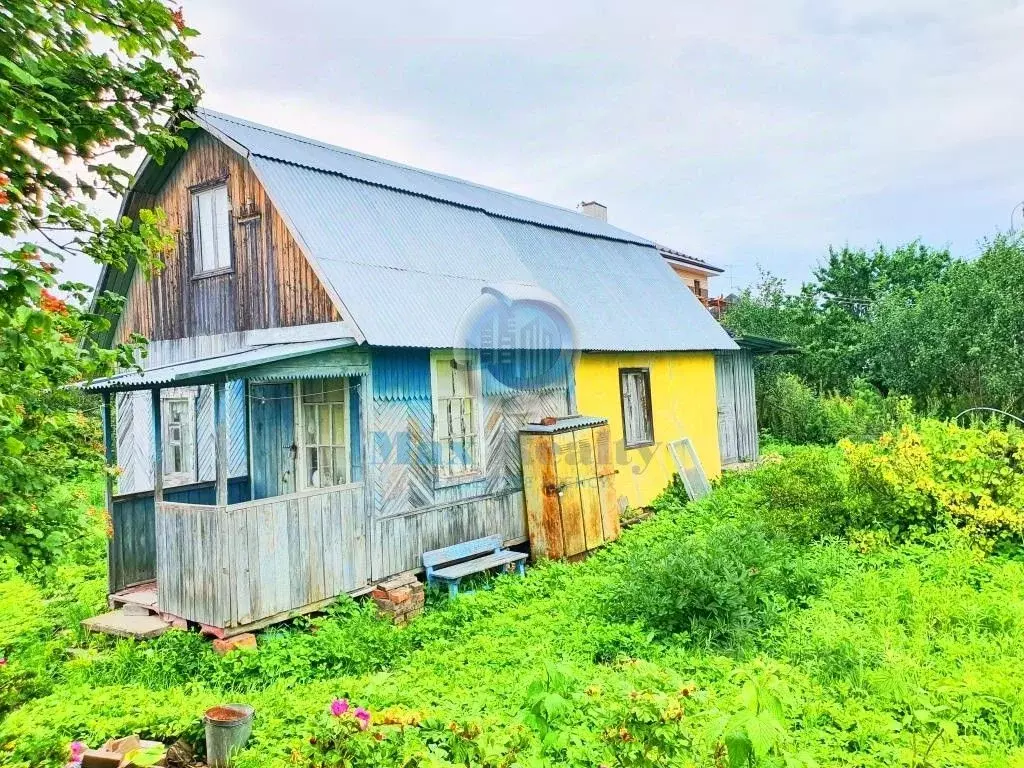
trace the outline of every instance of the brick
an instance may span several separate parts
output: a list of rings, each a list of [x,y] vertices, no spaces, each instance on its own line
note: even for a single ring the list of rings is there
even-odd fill
[[[246,633],[224,639],[215,639],[213,642],[213,650],[219,655],[224,655],[232,651],[239,650],[257,650],[257,640],[254,634],[250,633]]]
[[[408,586],[404,586],[390,591],[390,599],[397,605],[406,602],[412,598],[412,589]]]
[[[379,611],[383,613],[393,613],[395,609],[395,605],[391,600],[378,598],[374,598],[374,601]]]
[[[371,596],[375,599],[387,599],[390,593],[380,585],[379,585],[371,592]]]

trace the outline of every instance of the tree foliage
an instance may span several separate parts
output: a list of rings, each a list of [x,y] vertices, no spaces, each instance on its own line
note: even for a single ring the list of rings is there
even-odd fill
[[[884,394],[912,396],[918,408],[951,416],[968,406],[991,406],[1017,413],[1024,403],[1024,301],[1016,284],[1024,273],[1024,241],[1017,237],[1001,235],[983,243],[981,256],[972,261],[954,260],[947,251],[931,249],[916,242],[891,250],[831,250],[827,259],[797,294],[787,294],[781,281],[767,274],[728,311],[724,322],[735,331],[789,340],[800,347],[801,355],[763,360],[758,364],[767,389],[784,372],[796,373],[816,391],[851,393],[866,382]]]
[[[89,428],[78,410],[79,398],[67,389],[69,384],[109,372],[115,365],[132,363],[131,344],[104,351],[90,339],[109,324],[105,314],[114,298],[100,296],[95,313],[86,310],[88,286],[60,281],[60,262],[71,253],[120,270],[136,262],[146,271],[159,267],[159,255],[169,244],[160,212],[142,211],[137,220],[101,218],[89,203],[100,194],[122,195],[132,176],[119,161],[141,148],[158,161],[184,143],[175,131],[175,116],[195,104],[199,90],[186,39],[196,33],[185,25],[180,12],[157,0],[4,0],[0,5],[0,244],[0,295],[0,555],[12,555],[21,562],[47,558],[72,534],[60,509],[47,509],[46,496],[55,481],[74,470],[82,434]]]

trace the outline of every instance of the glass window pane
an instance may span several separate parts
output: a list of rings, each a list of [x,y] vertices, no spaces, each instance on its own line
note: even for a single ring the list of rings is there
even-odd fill
[[[306,479],[308,487],[319,487],[319,465],[317,451],[315,448],[307,448],[306,453]]]
[[[316,403],[323,402],[323,398],[324,384],[322,379],[302,382],[303,402],[308,403]]]
[[[336,484],[343,484],[347,482],[347,470],[345,452],[344,448],[333,448],[332,465],[334,469]]]
[[[331,407],[319,406],[317,407],[319,422],[319,437],[318,444],[329,446],[331,443]]]
[[[435,373],[437,389],[436,397],[441,398],[445,398],[452,397],[454,393],[453,387],[452,376],[453,372],[451,367],[452,363],[450,358],[435,360]]]
[[[317,427],[318,423],[316,406],[307,405],[303,407],[303,416],[305,431],[305,446],[316,445]]]
[[[230,267],[231,257],[230,249],[231,245],[230,218],[227,189],[226,185],[210,191],[213,202],[213,207],[215,218],[216,241],[215,268],[221,268]]]
[[[319,487],[328,487],[334,484],[332,465],[331,448],[319,448],[319,465],[320,472],[319,483]]]
[[[215,253],[215,215],[213,209],[212,195],[209,191],[196,194],[196,213],[199,221],[195,224],[198,235],[197,251],[196,258],[198,272],[207,271],[215,268],[216,264]]]
[[[324,381],[324,396],[326,401],[338,403],[344,402],[345,397],[346,383],[344,379],[330,379]]]
[[[336,405],[332,407],[332,419],[333,425],[332,444],[336,446],[342,446],[346,444],[345,425],[345,409],[343,405]]]
[[[471,434],[475,433],[475,427],[473,419],[473,402],[471,398],[466,398],[463,402],[463,411],[462,413],[464,429],[464,434]]]
[[[451,440],[439,440],[440,455],[438,460],[439,472],[444,476],[450,475],[451,451]]]

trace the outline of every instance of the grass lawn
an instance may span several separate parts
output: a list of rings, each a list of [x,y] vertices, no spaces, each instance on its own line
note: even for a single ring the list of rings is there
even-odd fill
[[[52,573],[0,581],[0,650],[9,658],[0,673],[0,765],[64,765],[67,743],[76,738],[92,745],[126,733],[201,743],[201,711],[228,700],[251,703],[257,712],[253,737],[238,765],[673,765],[1024,766],[1024,560],[1015,546],[988,553],[961,532],[942,532],[895,544],[879,533],[801,543],[766,526],[756,496],[770,472],[757,471],[726,483],[699,505],[686,505],[672,489],[660,500],[658,514],[585,562],[532,567],[525,579],[503,576],[452,602],[432,594],[426,615],[402,629],[375,619],[368,605],[343,600],[329,614],[261,633],[259,650],[216,657],[196,635],[176,631],[147,643],[81,637],[75,623],[103,600],[103,563],[82,553]],[[355,717],[332,717],[327,710],[336,697],[371,711],[372,725],[364,732]],[[79,503],[89,504],[96,490],[91,483]]]

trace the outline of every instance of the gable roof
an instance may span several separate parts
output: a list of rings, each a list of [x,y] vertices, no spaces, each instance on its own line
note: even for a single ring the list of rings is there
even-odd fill
[[[380,346],[451,347],[466,312],[486,288],[500,284],[540,288],[554,295],[572,323],[581,350],[638,351],[736,349],[735,343],[672,271],[653,242],[571,210],[343,149],[200,108],[192,119],[245,157],[346,319],[355,325],[362,341]]]

